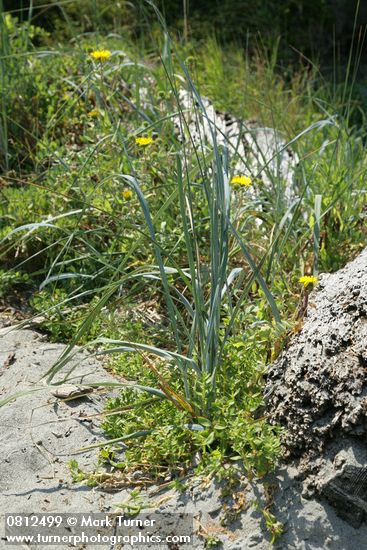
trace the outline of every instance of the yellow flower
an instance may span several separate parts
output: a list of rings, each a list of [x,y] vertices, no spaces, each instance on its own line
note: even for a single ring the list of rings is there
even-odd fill
[[[96,109],[94,109],[90,111],[87,114],[89,117],[94,118],[98,116],[99,115],[99,111]]]
[[[96,50],[92,52],[91,51],[90,56],[96,61],[105,62],[111,55],[111,51],[107,50]]]
[[[133,196],[133,192],[129,189],[125,189],[127,190],[124,190],[122,194],[124,199],[129,201],[130,200],[131,200]]]
[[[151,137],[139,137],[135,138],[135,144],[141,147],[149,145],[153,143],[153,138]]]
[[[247,187],[251,185],[252,183],[252,181],[250,177],[242,175],[243,176],[238,175],[233,177],[232,178],[230,183],[235,186],[243,187]]]
[[[310,284],[314,285],[317,283],[318,279],[317,277],[313,276],[308,276],[306,275],[299,278],[299,283],[303,284],[305,288]]]

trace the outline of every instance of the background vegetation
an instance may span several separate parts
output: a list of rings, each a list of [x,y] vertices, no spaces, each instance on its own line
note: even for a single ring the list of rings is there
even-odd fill
[[[352,43],[356,39],[361,42],[361,37],[355,36],[354,31],[355,27],[363,32],[363,28],[367,21],[367,6],[358,0],[285,0],[278,2],[271,0],[264,1],[234,0],[158,0],[156,4],[163,14],[171,30],[184,33],[186,29],[189,39],[203,40],[207,35],[215,35],[222,45],[233,43],[252,52],[258,41],[269,46],[280,36],[282,37],[282,62],[297,59],[292,48],[313,59],[323,60],[324,64],[331,67],[335,55],[339,62],[347,59]],[[148,10],[144,0],[126,1],[107,3],[97,0],[55,0],[49,3],[42,0],[3,0],[5,10],[12,11],[24,20],[28,18],[28,11],[31,6],[33,22],[56,35],[72,37],[74,33],[99,31],[108,32],[123,28],[137,37],[150,32],[152,25],[156,25],[157,21],[153,10]]]

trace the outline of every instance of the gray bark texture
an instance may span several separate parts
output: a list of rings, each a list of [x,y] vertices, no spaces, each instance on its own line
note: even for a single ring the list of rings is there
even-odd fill
[[[367,520],[367,386],[366,382],[367,364],[367,248],[355,260],[336,273],[322,275],[316,288],[309,296],[308,311],[303,328],[269,370],[265,395],[268,410],[274,423],[280,423],[285,429],[283,438],[285,459],[296,460],[300,479],[304,479],[304,495],[326,498],[341,517],[356,527]]]

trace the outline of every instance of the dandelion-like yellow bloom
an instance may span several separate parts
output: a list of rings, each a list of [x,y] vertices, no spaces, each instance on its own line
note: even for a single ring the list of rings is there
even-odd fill
[[[252,183],[252,181],[250,177],[242,175],[237,175],[233,177],[232,178],[230,183],[235,186],[243,187],[247,187],[251,185]]]
[[[133,192],[129,189],[127,189],[123,191],[122,195],[124,199],[129,201],[130,200],[131,200],[133,196]]]
[[[305,288],[309,285],[311,284],[314,285],[317,283],[318,279],[317,277],[313,276],[308,276],[306,275],[299,278],[299,283],[303,284]]]
[[[99,111],[95,109],[90,111],[87,114],[89,117],[94,118],[98,116],[99,115]]]
[[[92,52],[91,51],[90,55],[92,58],[93,59],[96,61],[104,62],[108,60],[111,55],[111,51],[107,50],[96,50]]]
[[[149,145],[153,143],[153,138],[151,137],[138,137],[134,139],[137,146],[143,147]]]

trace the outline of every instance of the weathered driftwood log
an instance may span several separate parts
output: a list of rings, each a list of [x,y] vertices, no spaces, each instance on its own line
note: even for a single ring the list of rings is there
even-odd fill
[[[207,153],[213,151],[214,143],[227,149],[231,160],[232,172],[249,176],[258,182],[262,182],[266,189],[276,191],[279,185],[283,187],[282,197],[287,206],[293,203],[300,195],[295,176],[295,171],[299,161],[298,156],[279,131],[273,128],[265,127],[257,120],[240,120],[229,113],[218,111],[210,99],[201,96],[199,101],[192,91],[180,88],[177,95],[177,110],[170,118],[174,126],[176,137],[181,143],[185,143],[186,148],[194,148]],[[152,90],[155,85],[154,80],[149,76],[141,80],[139,88],[140,104],[142,108],[148,112],[155,109],[150,99]],[[252,188],[248,191],[255,197],[257,192]],[[163,112],[166,107],[162,104]]]
[[[291,149],[278,131],[272,128],[264,127],[256,120],[240,120],[230,114],[219,111],[215,108],[213,103],[206,97],[200,97],[201,107],[193,94],[189,91],[180,88],[178,96],[182,114],[178,114],[172,117],[178,139],[199,148],[213,150],[214,138],[218,145],[225,146],[228,150],[231,157],[235,160],[234,169],[236,173],[241,173],[253,177],[259,177],[267,187],[272,187],[274,179],[279,180],[284,184],[285,197],[288,202],[295,197],[296,193],[294,179],[294,172],[299,160],[295,152]]]
[[[297,458],[300,475],[305,479],[305,494],[315,494],[326,498],[345,519],[356,527],[367,519],[367,318],[367,248],[358,258],[336,273],[322,275],[316,289],[310,296],[307,316],[303,329],[269,370],[266,391],[267,406],[273,421],[281,424],[286,428],[283,439],[286,457]]]

